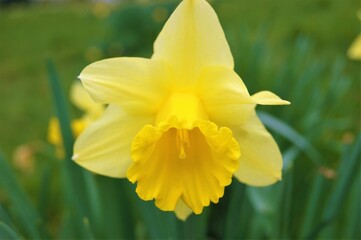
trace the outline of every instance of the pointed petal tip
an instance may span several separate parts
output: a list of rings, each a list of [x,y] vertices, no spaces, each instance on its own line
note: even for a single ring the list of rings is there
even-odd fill
[[[275,176],[277,180],[277,181],[281,181],[282,179],[282,172],[280,172],[280,174]]]
[[[284,100],[282,99],[280,100],[278,105],[289,105],[292,103],[290,101]]]
[[[71,159],[74,161],[75,161],[79,158],[79,154],[74,154]]]
[[[273,183],[271,183],[264,186],[266,186],[274,184],[282,180],[282,171],[278,171],[280,172],[274,172],[273,176],[274,180]]]
[[[184,202],[183,200],[179,200],[174,210],[174,213],[178,219],[184,222],[187,220],[187,219],[193,212]]]
[[[182,212],[182,211],[180,212],[175,210],[174,213],[178,219],[184,222],[188,219],[191,214],[192,216],[192,211],[190,212]]]
[[[280,97],[273,93],[269,91],[261,91],[256,93],[251,96],[254,102],[261,105],[287,105],[291,104],[290,102],[282,99]]]
[[[178,212],[175,212],[176,217],[180,220],[184,222],[188,219],[189,215],[180,215],[176,213]]]

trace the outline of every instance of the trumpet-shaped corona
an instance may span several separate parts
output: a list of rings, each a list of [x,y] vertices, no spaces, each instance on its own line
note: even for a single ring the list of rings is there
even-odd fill
[[[131,182],[138,182],[137,193],[144,200],[156,199],[156,205],[161,209],[167,211],[174,210],[179,199],[183,200],[195,213],[201,213],[204,206],[208,206],[211,202],[217,203],[219,198],[223,196],[224,186],[230,185],[233,174],[238,167],[239,163],[240,150],[237,141],[233,138],[231,129],[224,127],[219,129],[215,124],[209,121],[200,101],[193,94],[183,93],[178,93],[170,96],[160,109],[155,122],[155,126],[149,125],[144,126],[136,136],[131,146],[131,156],[134,162],[128,171],[127,176]]]

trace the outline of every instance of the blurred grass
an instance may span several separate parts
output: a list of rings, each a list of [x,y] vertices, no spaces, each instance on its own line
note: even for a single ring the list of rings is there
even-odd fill
[[[226,23],[231,23],[235,25],[240,23],[247,26],[252,29],[257,29],[260,24],[265,24],[272,30],[267,37],[267,41],[271,44],[278,42],[285,43],[294,41],[295,37],[300,35],[304,35],[314,40],[316,44],[317,53],[326,53],[331,55],[346,51],[350,43],[357,35],[360,29],[360,24],[356,15],[361,6],[359,1],[355,0],[346,1],[332,0],[328,0],[278,1],[261,0],[251,1],[227,0],[229,1],[215,1],[219,7],[218,12],[221,22]]]
[[[0,110],[0,143],[4,150],[6,156],[11,156],[15,147],[21,144],[40,139],[44,139],[46,135],[49,116],[53,115],[51,97],[49,92],[45,62],[46,57],[51,56],[61,70],[60,74],[64,80],[64,88],[68,89],[71,81],[75,80],[84,65],[84,55],[89,45],[94,41],[101,39],[104,33],[103,25],[92,16],[92,7],[87,5],[73,5],[69,6],[57,5],[35,5],[33,6],[16,6],[0,10],[0,27],[1,31],[0,38]]]

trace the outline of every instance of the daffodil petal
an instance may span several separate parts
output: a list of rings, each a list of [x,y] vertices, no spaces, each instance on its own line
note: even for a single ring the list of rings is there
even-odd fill
[[[232,55],[223,31],[216,14],[210,5],[204,0],[183,0],[173,13],[165,25],[155,42],[153,59],[161,59],[167,62],[171,65],[180,84],[187,85],[191,84],[196,81],[203,67],[215,65],[222,66],[233,69],[234,64]]]
[[[83,86],[80,81],[72,84],[70,95],[71,100],[74,105],[85,112],[89,115],[94,118],[99,117],[103,111],[104,108],[102,104],[96,103],[89,95]]]
[[[358,35],[358,36],[351,45],[347,53],[349,58],[352,59],[357,60],[361,60],[361,34]]]
[[[149,123],[153,119],[145,116],[140,117],[136,117],[126,114],[119,106],[113,105],[109,105],[105,111],[103,116],[86,128],[77,139],[74,146],[74,153],[73,160],[80,165],[93,172],[103,175],[121,178],[126,177],[126,172],[131,163],[130,151],[131,143],[136,134],[144,125]]]
[[[48,134],[47,138],[50,143],[56,145],[58,145],[62,143],[62,138],[59,123],[58,118],[52,116],[49,122],[48,130]]]
[[[114,58],[102,60],[89,65],[81,73],[79,77],[82,81],[84,86],[94,100],[100,103],[106,104],[113,103],[121,105],[125,111],[137,114],[147,114],[155,112],[166,96],[169,84],[168,68],[163,62],[140,58],[127,58]]]
[[[234,133],[234,136],[238,142],[241,150],[240,165],[239,169],[234,174],[235,176],[240,182],[255,186],[266,186],[272,184],[281,179],[282,171],[282,156],[278,147],[274,139],[266,129],[258,118],[254,110],[253,113],[247,122],[237,129],[233,129]]]
[[[175,208],[174,212],[178,219],[185,221],[191,214],[193,212],[191,208],[190,208],[185,204],[183,200],[179,199]]]
[[[261,91],[257,93],[253,95],[252,94],[252,98],[257,104],[266,105],[286,105],[290,104],[290,102],[282,99],[280,97],[273,93],[269,91]]]
[[[235,126],[247,120],[251,111],[247,110],[248,109],[254,108],[255,103],[249,94],[247,89],[242,80],[234,71],[223,67],[208,67],[202,73],[199,81],[198,90],[198,94],[210,119],[218,125],[223,126]]]
[[[47,138],[49,142],[55,146],[55,149],[57,158],[62,159],[63,159],[65,155],[64,150],[62,139],[62,136],[59,123],[58,118],[54,117],[51,117],[48,128],[48,134]]]

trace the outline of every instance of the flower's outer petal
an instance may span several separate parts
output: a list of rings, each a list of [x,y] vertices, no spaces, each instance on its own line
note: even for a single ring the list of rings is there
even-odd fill
[[[73,160],[85,168],[93,172],[103,175],[121,178],[126,177],[126,172],[131,163],[130,152],[131,143],[137,132],[141,129],[143,125],[147,124],[152,121],[148,116],[136,117],[126,114],[118,105],[109,105],[105,111],[103,116],[86,128],[77,139],[74,146],[74,153]]]
[[[253,186],[267,186],[281,179],[282,171],[282,156],[276,142],[258,118],[254,110],[253,109],[251,116],[247,122],[237,129],[233,129],[235,137],[239,144],[241,150],[240,165],[239,169],[234,174],[239,181]]]
[[[350,59],[359,60],[361,60],[361,34],[358,35],[358,36],[351,45],[349,49],[348,50],[347,54]]]
[[[190,208],[185,204],[183,200],[179,199],[176,206],[174,212],[175,210],[175,215],[176,215],[178,219],[185,221],[191,214],[193,212],[191,208]]]
[[[183,0],[168,20],[155,42],[153,59],[161,59],[169,63],[172,67],[181,84],[187,85],[192,83],[197,80],[202,68],[210,65],[223,66],[233,70],[234,63],[232,55],[223,31],[216,14],[210,5],[204,0]]]
[[[95,118],[100,116],[102,114],[104,107],[103,105],[95,102],[94,101],[89,95],[85,89],[82,85],[80,81],[72,84],[71,91],[70,95],[72,103],[77,107],[85,112],[91,116]]]
[[[138,114],[145,114],[154,113],[162,102],[168,93],[167,91],[169,84],[168,68],[163,62],[140,58],[127,58],[112,58],[99,61],[91,64],[82,71],[79,77],[82,81],[84,86],[94,100],[100,103],[107,104],[112,103],[119,104],[127,112]]]
[[[199,82],[198,89],[198,94],[203,104],[210,119],[218,125],[223,126],[234,126],[246,121],[248,119],[250,111],[246,109],[254,108],[255,102],[249,94],[247,89],[242,80],[234,71],[223,67],[210,67],[205,69],[202,72]]]
[[[290,104],[290,102],[282,99],[280,97],[269,91],[262,91],[252,95],[252,99],[258,104],[265,105],[286,105]]]

